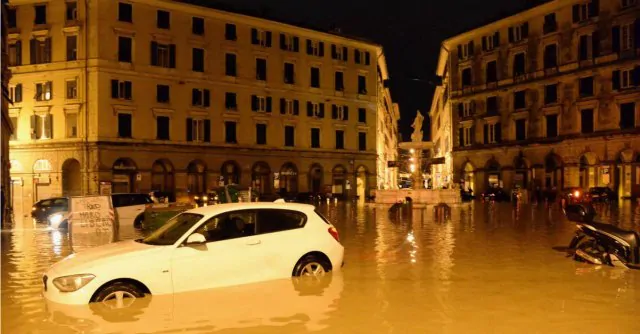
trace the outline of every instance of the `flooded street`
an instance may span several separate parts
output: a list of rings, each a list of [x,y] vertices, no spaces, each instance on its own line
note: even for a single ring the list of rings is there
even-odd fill
[[[588,265],[575,262],[553,247],[568,246],[576,225],[567,221],[558,209],[527,205],[516,208],[510,203],[487,204],[479,202],[452,208],[448,217],[434,214],[433,208],[408,210],[392,215],[384,206],[345,204],[323,204],[319,208],[339,230],[341,242],[345,245],[345,267],[317,286],[303,281],[284,280],[170,296],[155,296],[138,301],[128,310],[109,309],[105,306],[68,306],[47,304],[41,296],[43,270],[72,252],[69,238],[60,232],[26,226],[2,231],[2,333],[153,333],[157,332],[282,333],[318,332],[323,333],[623,333],[640,333],[640,272]],[[603,220],[613,222],[622,228],[640,230],[640,207],[627,203],[603,211]],[[139,234],[134,231],[122,231],[121,239],[131,239]]]

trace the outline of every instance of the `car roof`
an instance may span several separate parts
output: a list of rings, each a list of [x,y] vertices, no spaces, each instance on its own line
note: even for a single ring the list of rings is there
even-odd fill
[[[285,203],[263,202],[247,202],[243,203],[229,203],[219,204],[196,208],[184,212],[205,215],[214,215],[230,211],[250,209],[276,209],[300,211],[312,211],[316,209],[313,205],[296,203]]]

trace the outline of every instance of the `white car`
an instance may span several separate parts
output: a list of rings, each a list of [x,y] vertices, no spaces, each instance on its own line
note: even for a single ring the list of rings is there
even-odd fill
[[[138,298],[147,294],[158,295],[242,284],[296,276],[314,276],[338,269],[343,265],[344,248],[339,241],[338,231],[310,205],[302,204],[257,202],[224,204],[198,208],[186,211],[172,218],[163,226],[145,238],[108,244],[70,255],[52,266],[43,276],[44,296],[50,301],[66,304],[81,304],[127,298]]]

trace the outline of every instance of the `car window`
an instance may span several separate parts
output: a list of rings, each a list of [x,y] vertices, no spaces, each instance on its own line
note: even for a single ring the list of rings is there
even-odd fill
[[[275,209],[263,209],[257,211],[257,234],[263,234],[289,230],[295,229],[303,227],[306,221],[306,215],[300,212],[287,210]]]
[[[50,206],[52,203],[52,201],[50,200],[45,200],[41,201],[39,205],[42,207]]]
[[[133,205],[143,205],[152,203],[152,202],[151,198],[147,195],[142,194],[138,194],[133,196]]]
[[[66,206],[67,204],[67,199],[64,198],[54,199],[53,205],[60,206]]]
[[[124,196],[120,195],[112,195],[112,201],[114,208],[125,206],[123,199],[124,199]]]
[[[255,212],[252,210],[243,210],[221,214],[210,219],[197,229],[195,232],[204,235],[207,242],[221,241],[226,240],[250,236],[255,234]]]
[[[199,214],[187,213],[181,213],[168,220],[165,225],[164,225],[145,238],[141,240],[144,243],[154,245],[173,245],[191,228],[203,218],[203,216]]]

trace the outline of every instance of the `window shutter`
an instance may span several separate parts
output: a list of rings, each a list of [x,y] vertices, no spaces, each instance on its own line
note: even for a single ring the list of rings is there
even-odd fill
[[[119,85],[119,84],[118,80],[114,79],[112,79],[111,82],[111,97],[114,99],[118,99],[119,97],[118,91]]]
[[[463,46],[459,45],[457,47],[458,54],[458,58],[461,59],[462,57],[462,47]]]
[[[522,25],[521,29],[522,33],[522,38],[524,39],[528,38],[529,26],[528,22],[526,22]]]
[[[286,100],[284,98],[280,98],[280,112],[281,114],[285,114],[286,112]]]
[[[285,38],[286,38],[284,34],[281,33],[280,36],[280,47],[282,50],[286,50],[286,43]]]
[[[194,89],[196,88],[192,89],[192,100],[191,105],[193,105],[194,106],[199,104],[199,94],[197,90],[198,89]]]
[[[293,114],[296,116],[300,115],[299,114],[299,102],[298,100],[294,100],[293,103],[294,111],[293,109]]]
[[[484,144],[487,144],[488,142],[488,133],[489,127],[488,129],[488,124],[484,124],[483,129],[484,127],[484,134],[483,132],[484,138],[483,138],[484,140]]]
[[[30,64],[35,64],[36,62],[36,47],[37,43],[36,39],[31,39],[30,42]]]
[[[468,49],[469,57],[472,57],[474,54],[474,42],[472,41],[470,41],[468,45]]]
[[[319,42],[319,55],[320,57],[324,57],[324,42]]]
[[[620,26],[614,26],[612,29],[612,51],[616,53],[620,53]]]
[[[186,121],[186,140],[189,142],[193,141],[192,133],[193,129],[193,122],[192,118],[187,118]]]
[[[313,53],[312,42],[311,40],[307,39],[306,42],[307,54],[310,55]]]
[[[307,115],[308,117],[312,117],[313,115],[313,106],[312,102],[308,101],[307,104]]]
[[[253,28],[251,30],[251,43],[255,45],[258,44],[258,38],[257,29]]]
[[[170,44],[169,47],[169,67],[172,68],[176,68],[176,48],[175,44]]]
[[[157,42],[153,41],[151,43],[151,65],[156,66],[158,65],[158,60],[157,56],[158,50],[158,46]]]
[[[207,89],[205,89],[203,90],[204,94],[203,99],[203,103],[204,107],[209,107],[210,105],[210,91]]]
[[[359,50],[355,49],[354,50],[354,61],[356,64],[360,64],[361,62],[361,56]]]
[[[270,97],[266,97],[266,112],[269,112],[269,114],[272,110],[272,98]]]
[[[459,146],[462,147],[464,146],[464,140],[463,133],[464,135],[464,130],[463,128],[459,128]]]
[[[45,39],[44,56],[44,61],[47,63],[51,62],[52,55],[51,42],[51,37]]]
[[[266,45],[267,47],[271,47],[272,45],[272,33],[271,31],[267,31],[266,34]]]
[[[599,31],[595,30],[592,34],[592,55],[594,59],[599,56],[600,50],[600,40]]]
[[[640,48],[640,18],[638,18],[635,20],[634,27],[634,38],[635,38],[634,42],[634,46],[636,49]]]
[[[126,81],[124,82],[125,90],[124,95],[125,99],[130,100],[132,99],[132,84],[130,81]]]
[[[473,101],[470,101],[470,114],[473,115],[475,114],[476,108],[476,104],[475,100],[471,100]]]
[[[16,64],[20,65],[24,64],[22,62],[22,45],[21,40],[17,40],[19,41],[16,41],[15,46],[17,50],[16,51]],[[637,42],[636,45],[638,45]],[[637,27],[637,24],[636,25]]]
[[[588,40],[588,36],[584,35],[581,35],[579,41],[579,60],[586,60],[588,55],[587,52]]]
[[[370,65],[370,54],[367,50],[367,52],[365,52],[365,65]]]
[[[17,84],[15,87],[15,94],[13,103],[14,102],[22,102],[22,84]]]
[[[53,115],[49,114],[47,114],[45,118],[45,123],[43,129],[44,127],[44,133],[46,138],[53,138],[53,121],[52,119]]]
[[[324,105],[325,107],[324,103],[320,103],[319,108],[319,116],[317,117],[321,118],[324,118]]]
[[[331,47],[332,60],[333,59],[337,59],[337,49],[336,45],[332,44]]]
[[[612,73],[612,89],[615,90],[619,90],[620,88],[620,70],[614,70]]]
[[[633,71],[633,85],[637,87],[640,86],[640,66],[636,66]]]
[[[258,99],[256,95],[252,95],[251,98],[251,110],[253,111],[257,111],[258,109]]]
[[[514,41],[514,36],[513,27],[509,27],[508,30],[508,37],[509,43],[513,43]]]
[[[471,129],[470,134],[470,142],[471,144],[475,144],[475,128],[474,125]]]
[[[294,37],[293,40],[293,51],[295,52],[299,52],[299,37]]]
[[[599,15],[599,0],[591,0],[591,1],[588,5],[589,15],[590,17],[594,17]]]
[[[482,40],[482,51],[486,51],[487,50],[487,46],[486,39],[489,37],[483,37]]]
[[[499,122],[495,124],[495,136],[496,142],[501,142],[502,140],[501,134],[502,130],[502,127],[500,122]]]
[[[344,116],[343,120],[345,120],[345,121],[349,119],[349,111],[348,106],[344,105],[346,106],[343,106],[343,116]]]
[[[31,115],[30,117],[31,135],[31,139],[38,139],[37,128],[37,115]]]
[[[572,10],[573,23],[576,23],[580,21],[580,5],[576,4],[577,5],[573,5]]]
[[[337,107],[336,105],[332,105],[332,119],[337,119]]]
[[[463,103],[458,103],[458,116],[459,118],[463,118],[463,107],[464,109]]]
[[[343,59],[345,62],[348,61],[348,49],[347,47],[343,47],[343,53],[344,59]]]
[[[494,37],[493,35],[494,41],[494,47],[498,47],[500,44],[500,36],[499,32],[495,32]]]
[[[211,122],[209,119],[205,119],[204,122],[204,142],[211,142]]]

